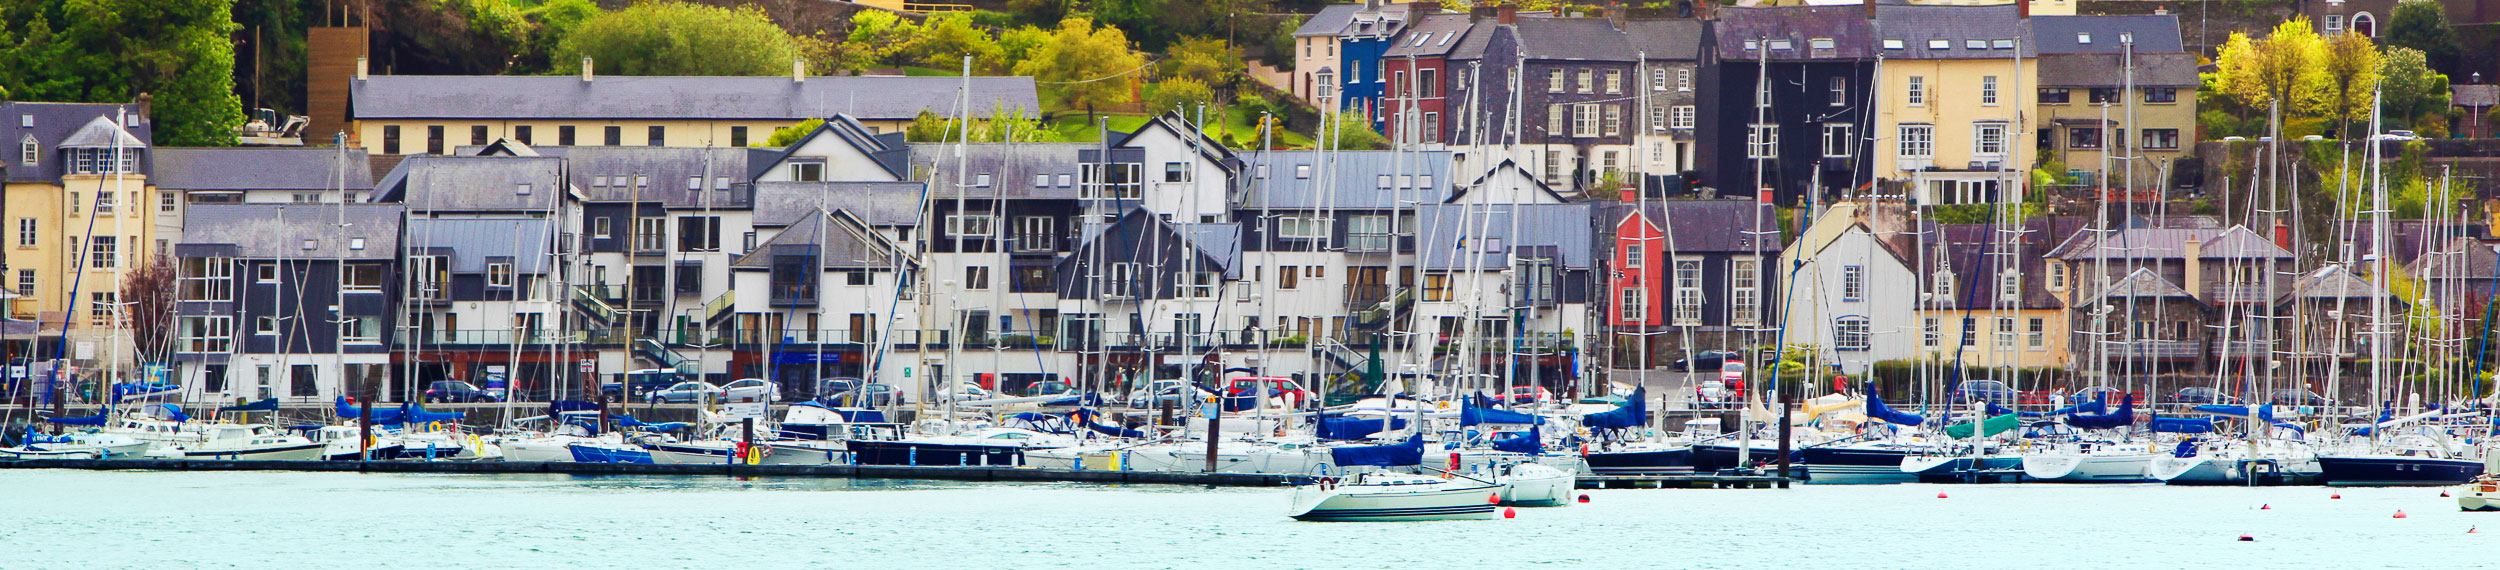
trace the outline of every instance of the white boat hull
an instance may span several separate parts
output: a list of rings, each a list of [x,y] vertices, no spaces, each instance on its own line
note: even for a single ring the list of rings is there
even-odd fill
[[[847,449],[841,441],[825,440],[821,441],[760,443],[767,449],[760,463],[767,465],[835,465],[848,464]],[[1028,462],[1032,460],[1032,455],[1028,454]]]
[[[271,461],[298,461],[322,459],[327,445],[308,442],[281,446],[216,450],[196,450],[180,447],[161,449],[149,452],[154,458],[167,459]]]
[[[2147,472],[2156,455],[2148,453],[2098,454],[2077,454],[2057,453],[2024,456],[2022,460],[2023,472],[2029,478],[2043,482],[2096,483],[2142,483],[2155,481]]]
[[[589,441],[588,437],[560,436],[559,437],[507,440],[500,444],[505,462],[573,462],[574,458],[570,447],[573,443]]]
[[[1522,464],[1512,468],[1509,474],[1498,480],[1509,488],[1502,494],[1502,504],[1525,507],[1556,507],[1569,505],[1576,483],[1576,476],[1569,472],[1539,464]]]
[[[1364,522],[1466,520],[1486,520],[1494,517],[1497,505],[1490,499],[1503,488],[1498,485],[1465,485],[1445,483],[1436,485],[1342,486],[1305,485],[1294,490],[1294,506],[1288,515],[1296,520],[1324,522]]]

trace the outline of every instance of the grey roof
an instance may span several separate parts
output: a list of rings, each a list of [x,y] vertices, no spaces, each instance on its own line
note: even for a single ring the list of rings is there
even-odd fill
[[[963,195],[968,198],[1047,199],[1079,199],[1080,151],[1100,147],[1093,143],[973,143],[963,145]],[[957,195],[954,180],[957,173],[956,145],[945,143],[910,144],[912,171],[928,173],[933,198],[952,198]],[[1049,184],[1041,187],[1035,184],[1035,175],[1047,176]],[[991,179],[988,187],[974,186],[985,173]],[[1059,185],[1060,176],[1066,176],[1069,184]]]
[[[2178,17],[2174,15],[2108,15],[2104,16],[2033,16],[2028,23],[2038,44],[2036,52],[2044,54],[2099,53],[2114,54],[2123,52],[2120,38],[2123,33],[2132,37],[2135,53],[2184,53]],[[2089,35],[2090,43],[2082,43],[2085,35]]]
[[[749,205],[746,194],[736,187],[749,181],[746,151],[740,148],[578,146],[574,147],[537,147],[539,155],[561,158],[567,167],[572,186],[581,189],[583,200],[603,202],[632,201],[661,203],[670,208],[743,208]],[[636,176],[642,176],[646,185],[631,184]],[[688,186],[697,177],[702,183],[699,189]],[[610,183],[603,186],[599,184],[603,177]]]
[[[2462,107],[2489,107],[2500,103],[2500,85],[2453,85],[2452,90],[2452,105]]]
[[[1882,42],[1900,40],[1902,49],[1890,49],[1890,45],[1882,46],[1885,59],[2007,59],[2033,56],[2038,52],[2019,13],[2020,7],[2010,4],[1978,6],[1924,5],[1879,5],[1876,10],[1875,35]],[[1943,40],[1944,49],[1931,49],[1932,41]]]
[[[1516,26],[1524,56],[1531,60],[1602,61],[1635,61],[1638,57],[1629,37],[1607,20],[1594,18],[1520,18]]]
[[[301,258],[385,260],[397,258],[403,206],[392,204],[197,204],[187,209],[182,245],[221,245],[235,248],[218,254],[257,259]],[[356,237],[364,239],[362,250],[349,248]],[[342,228],[338,225],[342,215],[349,226]],[[315,246],[308,250],[304,246],[307,242]]]
[[[2329,264],[2302,274],[2293,281],[2291,292],[2286,294],[2282,301],[2287,302],[2302,300],[2367,299],[2384,295],[2403,304],[2403,299],[2397,299],[2382,288],[2362,277],[2353,273],[2340,264]]]
[[[1483,59],[1490,44],[1498,36],[1516,38],[1516,26],[1501,25],[1494,21],[1477,22],[1446,54],[1447,59],[1461,61]],[[1524,20],[1533,17],[1526,14],[1521,14],[1518,18]]]
[[[2418,279],[2440,278],[2445,279],[2486,280],[2498,279],[2495,266],[2500,263],[2500,254],[2494,253],[2493,244],[2471,237],[2452,237],[2448,243],[2431,254],[2421,256],[2409,265],[2406,271]]]
[[[1324,7],[1318,12],[1312,15],[1291,34],[1296,37],[1335,36],[1346,30],[1355,12],[1359,11],[1364,7],[1359,4],[1333,4]]]
[[[1241,279],[1241,261],[1242,245],[1240,225],[1235,223],[1187,223],[1183,224],[1172,224],[1173,230],[1205,255],[1223,265],[1225,279]]]
[[[1628,20],[1623,26],[1624,32],[1629,36],[1630,46],[1638,55],[1650,60],[1679,60],[1688,61],[1698,59],[1702,35],[1706,32],[1703,24],[1697,20],[1674,19],[1670,20]]]
[[[2124,298],[2176,298],[2195,299],[2187,291],[2148,268],[2139,268],[2098,295],[2094,295],[2089,299],[2096,300],[2113,297]]]
[[[543,218],[476,218],[434,219],[420,218],[407,221],[407,238],[411,252],[440,254],[450,256],[449,270],[455,273],[483,273],[488,257],[512,257],[516,272],[524,274],[543,273],[551,249],[550,244],[559,237],[550,234],[550,222]]]
[[[2122,56],[2117,54],[2047,54],[2038,58],[2038,81],[2042,87],[2118,87],[2124,84],[2126,65]],[[2140,53],[2135,56],[2135,84],[2140,87],[2197,87],[2199,83],[2196,55],[2183,53]]]
[[[1460,45],[1473,27],[1471,17],[1466,14],[1434,14],[1425,16],[1407,27],[1405,31],[1384,54],[1384,58],[1413,56],[1420,57],[1444,56]]]
[[[2088,230],[2080,231],[2046,255],[2067,259],[2091,259],[2097,256],[2105,256],[2112,259],[2184,259],[2187,254],[2187,242],[2194,241],[2200,244],[2199,259],[2261,259],[2265,258],[2290,259],[2293,255],[2267,238],[2243,226],[2233,226],[2219,230],[2199,228],[2131,227],[2108,233],[2106,237]]]
[[[2479,237],[2490,237],[2490,227],[2479,221],[2430,220],[2426,219],[2389,219],[2387,249],[2397,265],[2413,264],[2420,254],[2431,249],[2447,236],[2461,235]],[[2370,256],[2377,252],[2372,236],[2375,232],[2373,220],[2345,218],[2332,221],[2333,236],[2346,236],[2355,256]]]
[[[63,170],[58,151],[61,142],[97,118],[114,117],[118,111],[138,112],[136,106],[123,104],[51,103],[12,101],[0,101],[0,147],[9,151],[0,153],[0,164],[8,182],[57,181]],[[19,162],[18,146],[29,137],[37,142],[37,162],[31,168]],[[138,118],[138,124],[128,129],[132,135],[144,142],[152,140],[152,121],[143,115]],[[141,168],[148,168],[151,161],[141,160]]]
[[[1715,9],[1719,18],[1713,27],[1718,57],[1728,60],[1754,60],[1758,58],[1787,61],[1808,60],[1847,60],[1870,59],[1877,55],[1875,24],[1866,18],[1863,6],[1728,7]],[[1767,57],[1745,48],[1745,42],[1760,38],[1793,41],[1791,50],[1768,50]],[[1809,40],[1825,37],[1834,41],[1832,50],[1813,50]]]
[[[2024,220],[2024,233],[2010,234],[1995,224],[1944,224],[1922,223],[1928,242],[1907,248],[1915,262],[1914,271],[1925,272],[1945,271],[1954,281],[1951,291],[1956,297],[1950,307],[1969,309],[2053,309],[2065,306],[2046,286],[2046,259],[2043,254],[2057,238],[2058,233],[2080,225],[2085,220],[2071,217],[2036,217]],[[2017,303],[2003,303],[1994,278],[2010,269],[2021,275]],[[1921,278],[1931,283],[1934,277],[1931,273]]]
[[[1509,265],[1511,253],[1527,248],[1553,252],[1559,266],[1571,269],[1591,268],[1593,250],[1592,205],[1586,204],[1513,205],[1470,205],[1442,204],[1416,207],[1418,264],[1428,270],[1465,270],[1472,264],[1462,249],[1481,254],[1472,266],[1482,269],[1498,269]],[[1461,238],[1469,242],[1462,248]]]
[[[93,148],[147,148],[148,144],[125,130],[109,116],[97,116],[90,120],[56,145],[62,147]]]
[[[362,149],[348,149],[344,157],[334,148],[242,147],[209,148],[163,147],[152,151],[153,168],[150,181],[161,188],[195,191],[295,190],[327,190],[339,188],[344,174],[344,187],[349,190],[368,190],[374,187],[368,153]]]
[[[836,115],[825,120],[816,128],[784,148],[750,152],[748,166],[750,178],[762,178],[766,172],[796,153],[816,138],[824,136],[837,137],[864,153],[897,179],[909,179],[909,148],[905,142],[908,136],[903,132],[877,134],[850,115]]]
[[[1752,252],[1755,246],[1753,239],[1759,237],[1771,240],[1760,244],[1766,255],[1775,255],[1786,246],[1780,242],[1783,234],[1776,231],[1777,221],[1758,201],[1750,198],[1738,199],[1731,198],[1712,200],[1665,200],[1648,202],[1642,210],[1642,215],[1651,225],[1661,228],[1669,240],[1660,247],[1676,252]],[[1770,234],[1758,236],[1752,234],[1757,215]]]
[[[731,266],[737,269],[770,269],[774,254],[813,254],[821,251],[825,254],[817,256],[822,269],[861,269],[892,268],[898,260],[909,262],[908,256],[893,243],[861,226],[861,220],[842,211],[811,210],[796,214],[790,226],[736,259]],[[835,231],[825,232],[829,226]]]
[[[872,227],[910,227],[919,225],[921,217],[922,182],[767,182],[755,184],[752,223],[757,226],[786,226],[801,220],[810,212],[820,209],[831,211],[847,211]]]
[[[794,121],[843,114],[877,120],[909,120],[924,111],[951,114],[963,77],[817,76],[798,82],[787,76],[737,77],[663,77],[599,76],[588,82],[573,76],[376,76],[351,82],[350,118],[363,120],[410,118],[473,119],[648,119],[671,120],[725,119]],[[1032,113],[1041,110],[1033,78],[1020,76],[970,77],[971,113],[982,117],[998,109],[1022,109]]]
[[[1292,209],[1344,208],[1359,209],[1389,209],[1399,207],[1399,200],[1437,204],[1449,198],[1452,186],[1464,182],[1450,178],[1451,154],[1445,151],[1400,152],[1384,151],[1342,151],[1327,153],[1314,151],[1270,151],[1245,153],[1242,157],[1249,165],[1251,191],[1237,207],[1249,211],[1264,207]],[[1397,190],[1396,185],[1425,186],[1423,177],[1430,177],[1429,188]],[[1300,166],[1310,166],[1309,178],[1297,177]],[[1380,177],[1390,175],[1392,188],[1381,188]],[[1335,190],[1331,193],[1321,186],[1324,181]]]
[[[553,157],[497,157],[411,156],[403,162],[404,177],[399,177],[399,187],[380,187],[388,199],[405,203],[414,211],[511,210],[545,211],[552,209],[563,195],[562,159]],[[529,195],[520,194],[520,185],[529,185]]]

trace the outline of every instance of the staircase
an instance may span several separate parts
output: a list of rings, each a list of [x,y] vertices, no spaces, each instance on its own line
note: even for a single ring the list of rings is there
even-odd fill
[[[653,363],[660,368],[674,369],[682,375],[699,375],[701,371],[693,361],[654,339],[644,338],[635,340],[632,346],[635,355]]]

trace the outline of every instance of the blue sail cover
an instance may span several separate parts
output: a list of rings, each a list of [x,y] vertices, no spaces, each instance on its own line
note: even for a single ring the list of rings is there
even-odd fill
[[[2046,415],[2052,416],[2065,415],[2077,413],[2100,414],[2107,413],[2107,407],[2104,401],[2093,400],[2078,403],[2047,412]]]
[[[111,386],[110,398],[117,403],[126,398],[137,398],[181,391],[180,385],[161,383],[119,383]]]
[[[2066,424],[2083,429],[2112,429],[2132,425],[2134,413],[2132,393],[2123,398],[2120,408],[2110,414],[2070,414],[2065,419]]]
[[[1467,398],[1468,405],[1481,408],[1493,408],[1497,406],[1496,402],[1481,392],[1477,391]]]
[[[374,425],[393,425],[405,423],[429,423],[461,420],[465,416],[465,412],[432,412],[404,403],[398,408],[374,407],[371,412],[371,420]],[[334,412],[341,418],[361,418],[360,408],[347,397],[342,396],[337,398]]]
[[[219,407],[216,411],[221,413],[226,412],[273,412],[279,410],[279,400],[275,398],[269,398],[247,404]]]
[[[109,420],[109,413],[101,413],[97,415],[81,417],[49,418],[43,418],[45,422],[62,425],[99,426],[105,425]]]
[[[692,424],[682,422],[645,423],[629,415],[616,415],[614,419],[619,428],[645,431],[660,432],[674,431],[689,428]]]
[[[566,412],[587,411],[597,410],[599,406],[596,402],[581,400],[559,400],[548,403],[548,417],[559,417]]]
[[[1908,426],[1916,426],[1921,424],[1925,421],[1922,416],[1900,411],[1892,408],[1885,404],[1876,394],[1875,385],[1871,382],[1867,382],[1864,387],[1866,416],[1897,425]]]
[[[180,407],[172,404],[156,404],[139,408],[152,413],[165,420],[178,423],[188,421],[189,417]]]
[[[1491,442],[1493,448],[1499,451],[1536,455],[1543,452],[1540,427],[1532,426],[1528,432],[1504,434],[1493,438]]]
[[[1361,465],[1382,467],[1413,466],[1422,464],[1424,446],[1420,435],[1411,436],[1403,443],[1369,446],[1350,446],[1331,448],[1333,462],[1340,467]]]
[[[1544,419],[1533,414],[1470,405],[1462,408],[1460,416],[1462,426],[1469,426],[1484,424],[1540,424]]]
[[[1327,415],[1319,417],[1315,435],[1321,439],[1340,440],[1353,440],[1365,438],[1388,429],[1403,429],[1407,427],[1407,421],[1401,418],[1393,418],[1386,421],[1380,419],[1351,417],[1342,415]]]
[[[1638,427],[1647,423],[1648,414],[1646,408],[1645,386],[1636,389],[1632,396],[1622,405],[1613,410],[1585,415],[1582,419],[1582,424],[1591,430],[1608,429],[1624,429]]]
[[[1085,427],[1089,430],[1101,435],[1123,438],[1142,438],[1146,435],[1142,430],[1130,429],[1118,425],[1098,423],[1095,419],[1101,416],[1100,412],[1090,409],[1081,409],[1071,413],[1071,418]]]
[[[2209,433],[2215,431],[2215,427],[2210,418],[2172,418],[2155,416],[2151,421],[2151,427],[2153,431],[2167,433]]]

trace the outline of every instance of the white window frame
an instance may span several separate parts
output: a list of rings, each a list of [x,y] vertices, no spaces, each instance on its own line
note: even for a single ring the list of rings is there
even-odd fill
[[[1844,265],[1842,269],[1841,282],[1841,301],[1846,302],[1861,302],[1865,300],[1865,267],[1860,265]]]
[[[1905,106],[1918,107],[1926,106],[1926,93],[1925,80],[1923,76],[1908,76],[1907,81],[1907,94],[1905,101]]]
[[[1855,136],[1854,125],[1849,123],[1826,123],[1822,125],[1823,134],[1822,143],[1823,156],[1829,158],[1847,158],[1853,156]]]
[[[1998,77],[1991,75],[1981,77],[1981,86],[1980,101],[1983,106],[1995,106],[1999,105],[1998,88]]]
[[[1905,162],[1914,161],[1931,161],[1934,157],[1934,125],[1911,124],[1899,126],[1899,158]],[[1902,164],[1901,168],[1905,170],[1915,169],[1923,165]]]
[[[1693,129],[1695,125],[1696,113],[1696,107],[1692,105],[1679,105],[1671,107],[1671,113],[1669,127],[1673,129]]]
[[[2006,122],[1979,122],[1973,124],[1973,150],[1974,158],[1991,157],[2002,160],[2010,148],[2007,140],[2010,128]]]
[[[1747,154],[1747,159],[1767,159],[1776,158],[1779,141],[1778,125],[1774,123],[1754,123],[1748,125]]]
[[[1702,324],[1703,284],[1702,259],[1694,257],[1679,257],[1674,259],[1671,278],[1674,289],[1673,324],[1681,326],[1694,326]]]
[[[994,218],[992,214],[984,212],[948,213],[943,228],[948,236],[987,237],[992,236],[995,229]]]
[[[1865,316],[1853,316],[1838,317],[1834,322],[1834,345],[1836,350],[1845,351],[1862,351],[1871,350],[1872,324]]]
[[[1729,276],[1731,294],[1729,298],[1731,324],[1738,326],[1752,326],[1760,324],[1760,277],[1758,260],[1746,259],[1729,260],[1730,271]]]
[[[486,286],[495,289],[508,289],[514,287],[514,268],[512,262],[489,262],[484,265]]]
[[[1637,323],[1646,322],[1646,301],[1648,291],[1646,287],[1625,287],[1619,291],[1618,306],[1618,320]]]

